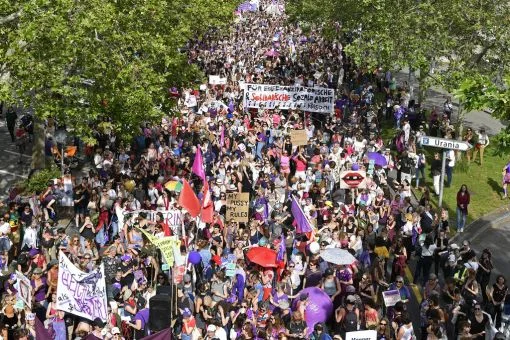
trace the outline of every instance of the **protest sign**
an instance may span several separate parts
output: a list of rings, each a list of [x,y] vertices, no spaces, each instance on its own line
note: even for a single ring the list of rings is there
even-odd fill
[[[236,264],[234,263],[227,263],[226,266],[226,273],[225,273],[227,277],[231,277],[235,276],[236,270]]]
[[[346,332],[346,340],[376,340],[377,338],[377,331],[373,330],[366,330],[362,331]]]
[[[174,253],[176,253],[180,246],[180,240],[175,236],[168,237],[164,237],[160,239],[141,228],[137,228],[142,234],[146,236],[149,241],[161,251],[162,255],[167,263],[171,266],[173,266],[175,257],[174,258]],[[179,259],[178,264],[182,264],[184,261],[181,259]],[[180,253],[178,253],[177,256],[180,256]]]
[[[390,307],[394,306],[397,302],[401,301],[401,297],[399,291],[397,290],[391,290],[387,291],[383,291],[382,293],[384,302],[386,307]]]
[[[272,109],[276,108],[285,109],[298,109],[311,112],[332,113],[334,110],[334,90],[329,88],[315,87],[293,86],[270,85],[258,84],[245,84],[244,97],[244,107],[249,108],[259,108],[262,104],[265,108]]]
[[[227,82],[227,78],[223,78],[217,75],[209,75],[209,84],[214,85],[225,85]]]
[[[182,266],[175,266],[173,272],[173,280],[174,284],[178,284],[182,283],[184,276],[186,272],[186,268],[183,264]]]
[[[102,262],[100,267],[89,273],[82,272],[71,262],[63,252],[59,253],[59,265],[57,289],[57,309],[91,320],[98,318],[106,322],[107,317],[107,304],[106,285],[104,273],[104,265]]]
[[[226,218],[227,222],[248,222],[249,212],[249,201],[250,197],[249,193],[227,193]]]
[[[174,246],[177,242],[180,247],[180,241],[174,236],[170,237],[165,237],[161,239],[156,239],[154,243],[160,250],[167,263],[171,266],[174,264]]]
[[[15,286],[18,292],[17,294],[17,298],[21,299],[24,303],[25,304],[30,308],[32,307],[32,288],[30,280],[22,273],[18,271],[16,271],[16,275],[17,279]]]
[[[303,129],[301,130],[291,130],[290,133],[291,142],[293,146],[298,146],[307,145],[308,141],[308,136],[306,132],[307,131]]]
[[[341,172],[340,177],[340,189],[353,189],[358,188],[362,189],[366,188],[367,183],[366,182],[366,172],[359,170],[349,170]]]

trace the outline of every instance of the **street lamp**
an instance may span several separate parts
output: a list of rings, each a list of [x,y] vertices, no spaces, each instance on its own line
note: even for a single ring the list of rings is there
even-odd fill
[[[62,179],[63,181],[64,175],[64,147],[66,143],[67,137],[67,133],[66,129],[61,128],[55,132],[55,139],[57,143],[57,144],[61,144],[61,163]]]

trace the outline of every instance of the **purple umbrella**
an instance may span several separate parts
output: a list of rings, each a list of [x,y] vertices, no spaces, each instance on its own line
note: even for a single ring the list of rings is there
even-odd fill
[[[382,167],[387,165],[387,161],[385,157],[381,154],[377,152],[368,152],[367,156],[368,158],[368,160],[373,160],[375,165],[381,166]]]

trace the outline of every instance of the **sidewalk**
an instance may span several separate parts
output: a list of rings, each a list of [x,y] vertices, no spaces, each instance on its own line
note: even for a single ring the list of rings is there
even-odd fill
[[[476,130],[481,128],[485,128],[490,137],[497,134],[508,125],[508,122],[503,122],[493,117],[488,113],[484,111],[473,111],[466,114],[464,118],[464,125],[469,126]],[[441,113],[443,110],[443,105],[447,97],[451,97],[454,108],[452,116],[452,125],[457,122],[459,103],[452,94],[439,87],[433,87],[427,90],[425,103],[421,103],[423,108],[432,109],[434,106],[438,108]],[[409,75],[408,70],[405,69],[401,71],[393,74],[397,81],[397,84],[401,85],[405,81],[409,81]],[[417,97],[419,86],[419,84],[416,77],[412,77],[410,84],[414,89],[414,96]]]
[[[494,268],[492,272],[493,276],[499,274],[508,275],[509,271],[508,266],[510,255],[510,204],[478,219],[469,224],[461,234],[457,234],[450,239],[450,243],[455,243],[460,246],[465,239],[471,242],[471,248],[476,251],[477,256],[486,248],[490,249],[493,255],[492,260],[493,260]]]

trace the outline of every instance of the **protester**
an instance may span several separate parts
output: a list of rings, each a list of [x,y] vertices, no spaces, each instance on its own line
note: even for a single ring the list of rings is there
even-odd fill
[[[449,240],[450,225],[447,210],[435,211],[430,202],[430,193],[440,194],[441,155],[435,154],[431,162],[417,140],[428,130],[432,136],[453,137],[449,122],[453,107],[447,99],[443,118],[436,108],[428,121],[406,85],[400,87],[390,71],[359,69],[338,40],[328,41],[322,37],[320,27],[310,31],[286,21],[284,1],[261,0],[257,6],[246,2],[235,12],[236,20],[228,35],[214,29],[186,45],[189,60],[210,76],[209,83],[169,89],[181,115],[164,118],[160,124],[143,124],[130,144],[97,127],[97,148],[87,150],[90,173],[74,180],[72,192],[66,192],[58,180],[26,202],[19,196],[6,205],[0,230],[3,306],[1,323],[7,333],[31,337],[44,331],[57,339],[92,336],[107,339],[139,339],[162,330],[154,320],[170,321],[174,337],[184,339],[335,339],[360,330],[375,329],[378,339],[412,339],[418,332],[428,339],[481,336],[480,329],[490,322],[481,307],[491,315],[496,327],[501,327],[508,290],[503,276],[492,282],[490,251],[483,252],[479,259],[466,240],[461,249]],[[275,86],[306,87],[301,105],[274,104],[282,93],[270,92]],[[457,195],[457,232],[464,230],[470,195],[464,184]],[[421,325],[412,326],[413,300],[409,286],[415,283],[425,298],[419,308]],[[456,153],[450,149],[446,154],[446,186],[451,185]],[[384,119],[400,128],[390,142],[381,138]],[[72,196],[74,214],[67,225],[62,199],[62,193]],[[168,296],[168,310],[162,312],[150,305],[152,296]],[[425,193],[418,202],[411,190],[413,177]],[[88,301],[72,294],[71,281],[85,290]],[[434,187],[427,188],[425,166],[430,162]],[[312,95],[332,110],[326,111],[305,100]],[[54,123],[47,121],[48,144],[53,144]],[[411,265],[415,266],[413,282],[404,280]],[[387,297],[394,293],[399,301],[390,304]],[[20,281],[33,288],[29,297]],[[248,86],[255,91],[246,99]]]

